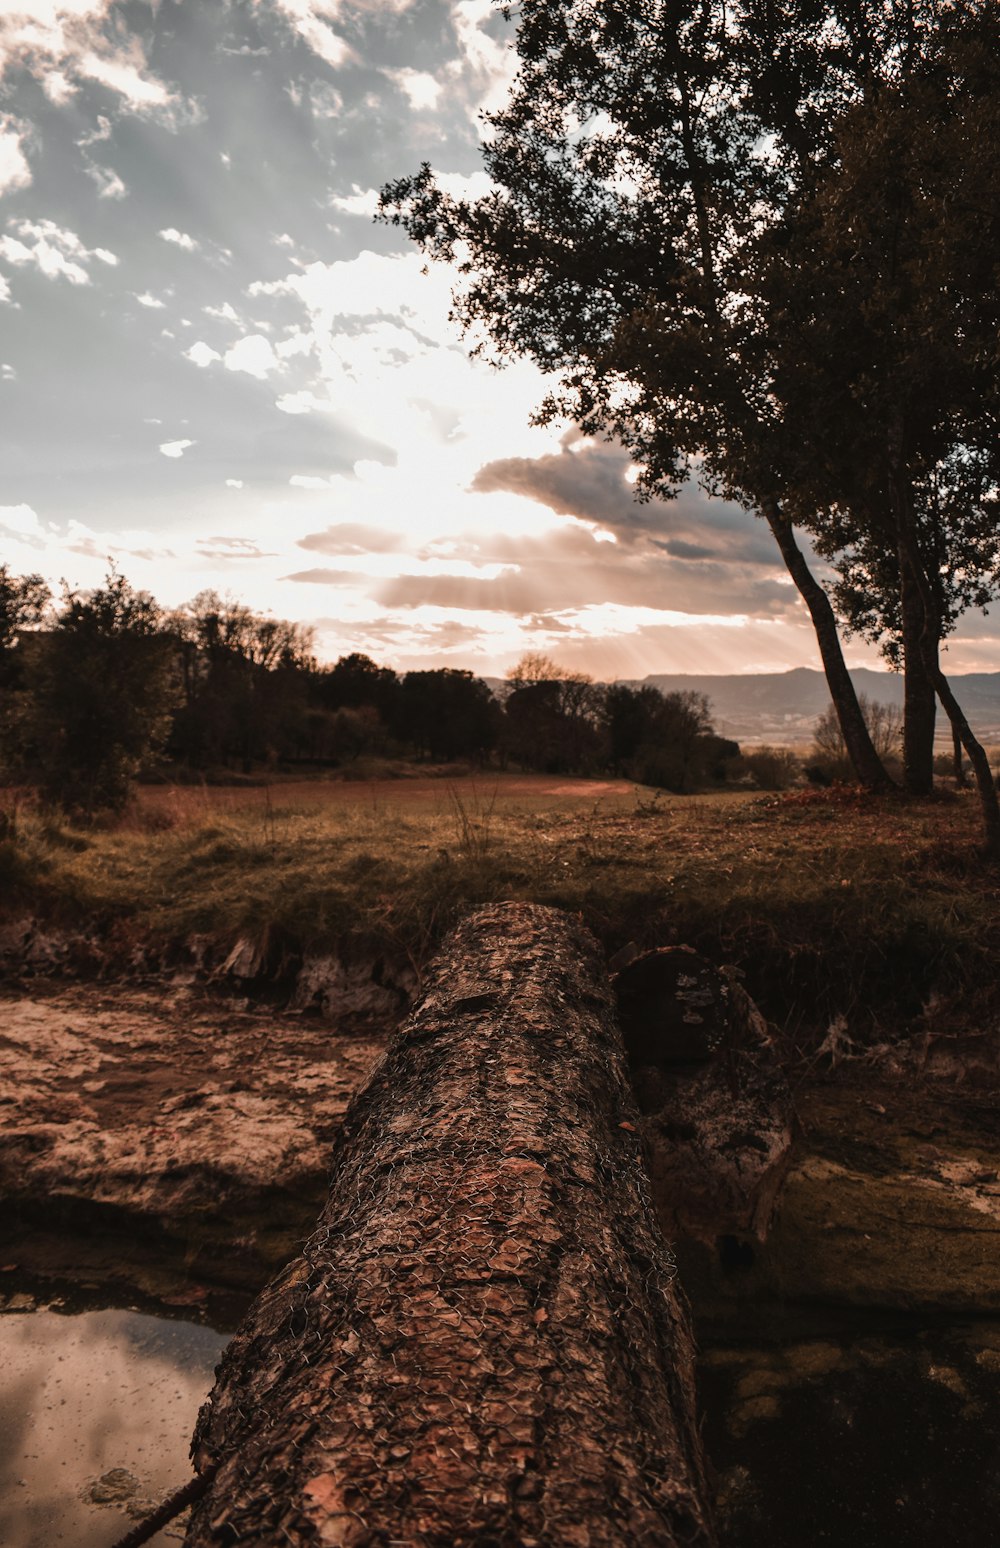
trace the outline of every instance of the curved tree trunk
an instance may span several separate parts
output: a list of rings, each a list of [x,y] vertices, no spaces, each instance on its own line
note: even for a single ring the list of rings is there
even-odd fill
[[[199,1471],[219,1467],[188,1528],[187,1548],[227,1544],[405,1545],[409,1548],[635,1548],[714,1544],[694,1407],[692,1341],[665,1246],[652,1220],[635,1110],[605,970],[593,940],[567,916],[530,904],[482,909],[455,932],[433,966],[423,999],[349,1111],[335,1155],[329,1202],[302,1255],[261,1295],[225,1356],[213,1394],[199,1420],[194,1450]]]
[[[1000,803],[994,778],[985,749],[975,736],[940,666],[936,665],[934,681],[938,696],[951,722],[953,734],[965,748],[971,762],[979,796],[983,830],[983,848],[989,855],[1000,856]]]
[[[860,783],[870,790],[887,790],[894,784],[874,748],[842,651],[834,613],[827,593],[816,580],[795,540],[792,526],[783,516],[776,500],[767,498],[762,504],[762,511],[776,541],[787,569],[809,610],[815,631],[827,680],[848,755]]]

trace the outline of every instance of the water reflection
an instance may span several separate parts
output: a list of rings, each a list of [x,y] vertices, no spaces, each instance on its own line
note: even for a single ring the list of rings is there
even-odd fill
[[[199,1406],[211,1386],[214,1368],[229,1337],[206,1327],[123,1310],[91,1311],[70,1316],[42,1310],[0,1315],[0,1540],[4,1548],[45,1548],[62,1543],[79,1548],[105,1548],[135,1524],[134,1517],[191,1478],[188,1444]],[[175,1526],[151,1539],[156,1548],[173,1548],[180,1532]]]

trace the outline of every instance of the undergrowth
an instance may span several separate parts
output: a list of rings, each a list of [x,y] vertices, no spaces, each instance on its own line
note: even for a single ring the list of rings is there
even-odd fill
[[[899,798],[859,798],[837,790],[734,801],[656,801],[644,790],[627,799],[595,801],[586,794],[542,805],[505,797],[501,787],[453,783],[427,811],[385,797],[323,806],[273,804],[269,791],[254,807],[186,808],[165,821],[163,807],[106,831],[77,832],[67,824],[21,812],[0,840],[0,887],[5,910],[165,946],[199,934],[225,947],[240,937],[281,942],[286,957],[312,950],[383,951],[421,967],[451,924],[473,905],[508,898],[548,903],[579,913],[611,953],[632,940],[641,948],[682,941],[739,968],[763,1011],[798,1046],[814,1045],[836,1017],[847,1018],[853,1037],[871,1040],[925,1027],[929,1016],[958,1019],[974,998],[980,1016],[1000,944],[1000,871],[977,856],[975,801],[909,803]]]

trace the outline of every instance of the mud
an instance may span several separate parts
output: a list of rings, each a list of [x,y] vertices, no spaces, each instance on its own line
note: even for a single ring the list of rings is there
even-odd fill
[[[0,1396],[0,1542],[7,1548],[53,1548],[60,1543],[77,1548],[108,1548],[190,1476],[189,1438],[199,1406],[209,1386],[227,1335],[184,1321],[151,1316],[128,1309],[104,1309],[73,1313],[59,1300],[38,1305],[29,1294],[0,1297],[0,1355],[5,1373]],[[152,1548],[170,1548],[184,1537],[184,1523],[179,1520],[153,1537]]]
[[[699,1374],[706,1445],[717,1472],[717,1510],[722,1548],[798,1548],[807,1543],[832,1548],[884,1548],[891,1543],[913,1548],[977,1548],[995,1540],[1000,1497],[1000,1324],[925,1325],[897,1317],[821,1327],[815,1336],[766,1346],[722,1346],[705,1350]]]
[[[1000,1316],[1000,1092],[979,1085],[898,1078],[861,1065],[845,1068],[797,1090],[798,1138],[769,1235],[763,1244],[737,1236],[722,1236],[711,1251],[696,1243],[680,1242],[677,1249],[684,1281],[706,1328],[785,1329],[796,1307],[815,1305],[878,1309],[933,1316]]]
[[[9,994],[0,1001],[0,1054],[7,1074],[0,1095],[0,1215],[8,1258],[26,1272],[93,1282],[120,1279],[162,1299],[197,1292],[200,1282],[256,1286],[287,1257],[310,1228],[325,1197],[330,1148],[346,1105],[385,1045],[382,1032],[340,1036],[328,1019],[257,1007],[184,987],[51,986],[34,983],[29,994]]]

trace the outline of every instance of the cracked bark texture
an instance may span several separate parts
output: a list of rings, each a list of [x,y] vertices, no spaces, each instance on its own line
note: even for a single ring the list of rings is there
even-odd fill
[[[199,1419],[193,1449],[197,1468],[220,1467],[190,1523],[186,1548],[228,1544],[412,1545],[416,1548],[600,1548],[714,1544],[695,1410],[692,1339],[665,1244],[653,1220],[635,1107],[604,965],[594,941],[576,922],[553,909],[505,903],[478,911],[455,931],[432,966],[422,999],[349,1111],[335,1153],[329,1201],[303,1253],[263,1292],[224,1356],[213,1393]]]

